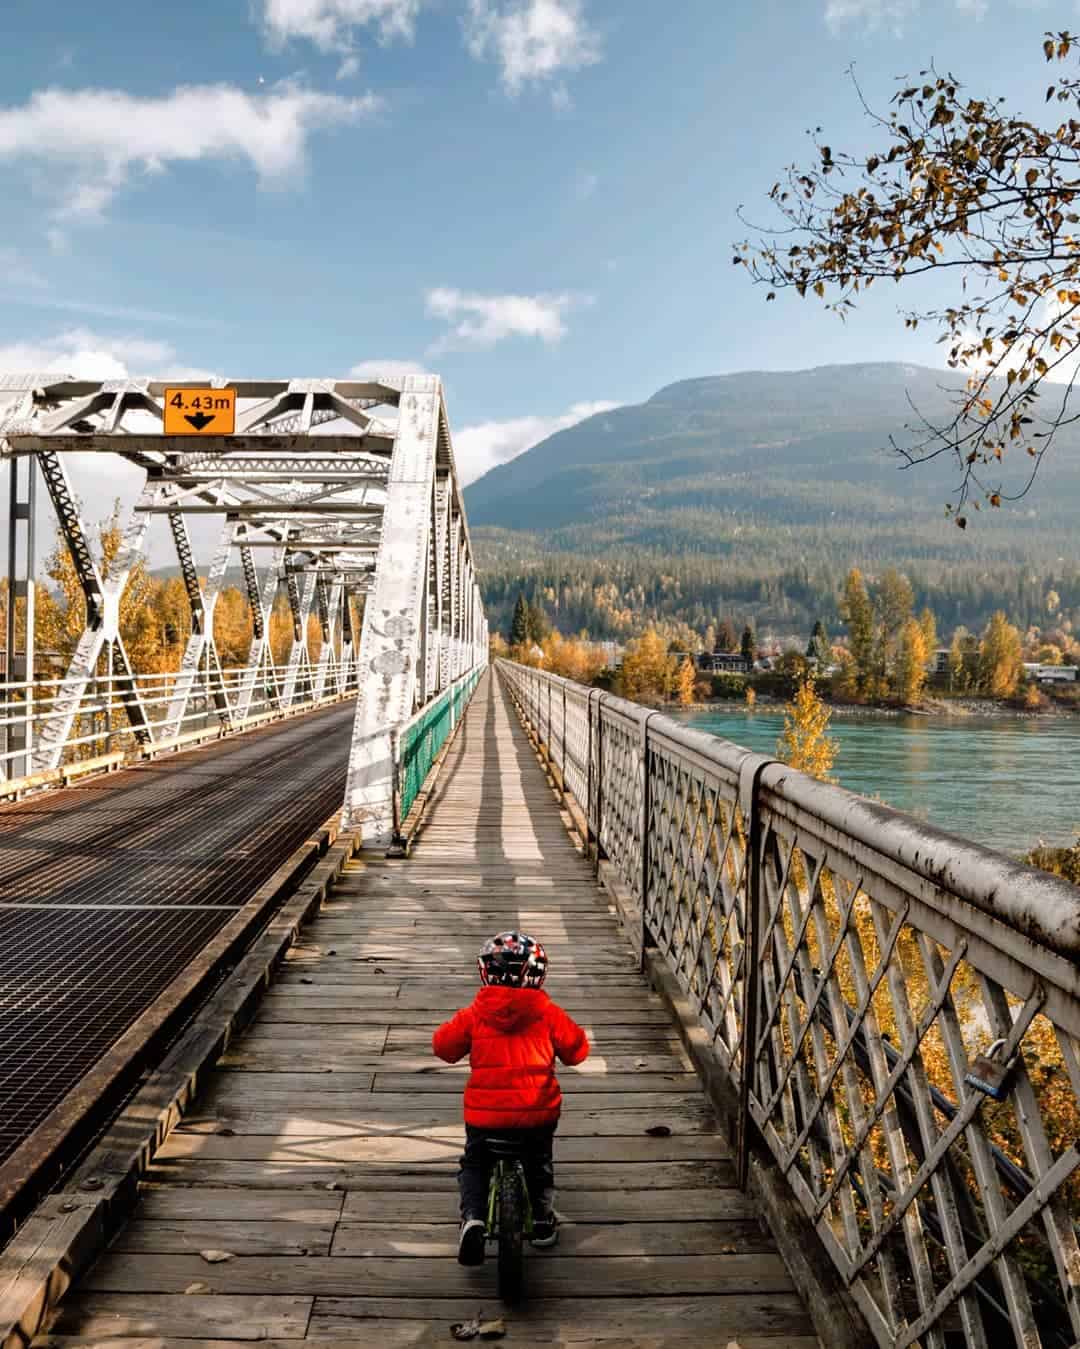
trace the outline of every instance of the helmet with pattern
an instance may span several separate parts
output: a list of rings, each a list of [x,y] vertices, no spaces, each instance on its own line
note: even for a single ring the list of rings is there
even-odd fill
[[[543,946],[536,940],[522,933],[511,931],[500,933],[485,943],[478,958],[480,977],[484,985],[537,988],[542,985],[547,971],[547,957]]]

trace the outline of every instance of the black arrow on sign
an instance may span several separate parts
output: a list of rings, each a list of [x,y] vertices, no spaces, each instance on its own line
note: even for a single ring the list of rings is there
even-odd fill
[[[200,412],[194,415],[186,415],[185,419],[192,427],[198,431],[202,431],[207,425],[215,419],[213,415],[208,416]]]

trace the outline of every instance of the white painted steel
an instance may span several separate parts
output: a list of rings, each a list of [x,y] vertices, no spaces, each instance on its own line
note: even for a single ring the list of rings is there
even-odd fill
[[[162,399],[169,381],[84,381],[53,375],[0,377],[0,458],[39,464],[85,597],[88,620],[63,681],[7,681],[0,721],[15,749],[0,754],[0,777],[14,777],[21,735],[34,738],[29,768],[46,774],[107,744],[166,741],[209,719],[228,727],[261,711],[303,706],[331,691],[359,693],[345,812],[353,826],[362,825],[369,843],[386,841],[391,827],[392,779],[389,734],[458,678],[486,664],[487,632],[479,601],[440,381],[433,376],[365,380],[217,381],[237,391],[237,433],[194,437],[164,436]],[[120,633],[120,597],[154,514],[168,516],[192,612],[192,630],[178,671],[152,677],[134,675]],[[144,485],[112,572],[101,577],[62,459],[68,451],[116,454],[145,471]],[[214,638],[213,610],[237,549],[253,621],[252,643],[243,668],[223,671]],[[200,580],[187,529],[187,516],[222,516],[222,535],[205,583]],[[289,595],[294,634],[285,667],[274,667],[269,640],[270,615],[282,586]],[[322,640],[317,662],[308,646],[308,618],[317,603]],[[260,580],[254,560],[266,552],[270,560]],[[458,594],[444,594],[452,570]],[[127,726],[113,719],[122,708]]]

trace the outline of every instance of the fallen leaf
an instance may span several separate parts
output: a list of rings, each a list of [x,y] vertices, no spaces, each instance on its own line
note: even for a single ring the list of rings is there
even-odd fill
[[[506,1336],[506,1327],[503,1318],[498,1318],[488,1322],[480,1323],[478,1331],[478,1337],[482,1339],[497,1339]]]
[[[324,1187],[329,1191],[337,1191],[342,1188],[340,1182],[336,1181],[332,1181]]]
[[[479,1317],[467,1322],[452,1324],[450,1328],[453,1338],[460,1341],[471,1340],[478,1337],[480,1326]]]
[[[314,982],[311,978],[302,977],[299,981],[301,984],[308,985],[312,985]]]
[[[234,1258],[233,1253],[227,1251],[212,1249],[207,1249],[199,1252],[202,1259],[208,1263],[213,1264],[217,1264],[225,1262]]]
[[[721,1254],[728,1255],[734,1255],[738,1253],[736,1247],[731,1245],[722,1245],[720,1249]]]
[[[635,1066],[639,1068],[644,1068],[646,1065],[646,1059],[642,1058],[636,1058],[635,1061]]]
[[[329,949],[326,954],[329,956],[337,956],[337,949]]]
[[[646,1128],[645,1133],[652,1137],[669,1137],[672,1132],[671,1127],[661,1124]]]
[[[210,1293],[211,1289],[207,1284],[200,1282],[194,1282],[184,1289],[184,1295],[192,1295]]]
[[[381,975],[385,974],[385,970],[382,968],[376,967],[373,972]]]

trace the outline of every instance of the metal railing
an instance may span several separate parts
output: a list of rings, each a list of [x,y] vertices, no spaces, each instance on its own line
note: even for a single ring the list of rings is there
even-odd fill
[[[229,667],[223,669],[95,676],[87,682],[70,730],[64,741],[60,769],[34,772],[35,747],[53,724],[66,718],[67,691],[80,685],[80,681],[63,678],[0,682],[0,795],[10,795],[40,779],[63,778],[70,766],[136,749],[187,740],[204,732],[238,729],[273,716],[287,716],[310,710],[313,705],[355,694],[357,687],[356,663],[331,656],[299,677],[289,666]],[[132,724],[128,709],[133,696],[145,721]]]
[[[403,725],[391,732],[393,768],[394,847],[403,844],[403,826],[440,752],[455,730],[486,667],[479,667],[462,676]]]
[[[642,707],[532,669],[500,661],[500,675],[585,818],[588,841],[640,912],[638,941],[666,965],[695,1010],[739,1099],[740,1173],[751,1145],[767,1147],[882,1347],[1015,1344],[1066,1349],[1080,1339],[1080,891],[1069,883]]]

